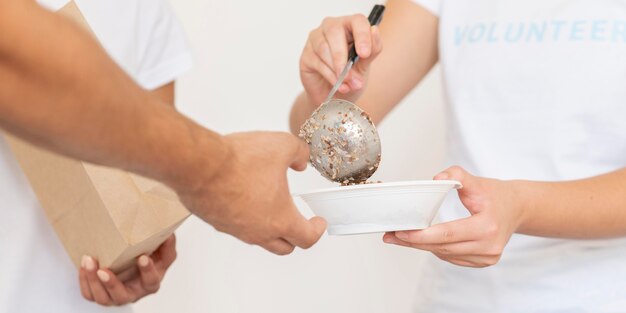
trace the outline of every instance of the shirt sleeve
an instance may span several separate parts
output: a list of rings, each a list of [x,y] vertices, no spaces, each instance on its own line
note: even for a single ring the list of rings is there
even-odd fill
[[[37,0],[37,3],[46,9],[47,9],[54,12],[57,11],[66,5],[71,1],[69,0]]]
[[[190,69],[194,63],[183,28],[166,0],[140,0],[140,6],[138,37],[140,42],[137,53],[139,62],[136,80],[143,87],[147,89],[155,89],[173,81],[179,76]]]
[[[416,3],[420,5],[432,13],[436,16],[440,15],[441,8],[441,4],[443,0],[412,0]]]

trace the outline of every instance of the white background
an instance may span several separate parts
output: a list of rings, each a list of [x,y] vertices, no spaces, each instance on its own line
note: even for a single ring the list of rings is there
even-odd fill
[[[330,237],[325,235],[314,248],[284,257],[274,256],[259,248],[246,245],[213,229],[192,217],[177,231],[179,258],[168,274],[159,293],[138,303],[134,310],[140,313],[181,312],[300,312],[357,312],[361,313],[378,312],[410,312],[421,261],[427,255],[421,252],[383,244],[381,234],[346,237]],[[368,0],[320,0],[310,1],[276,0],[256,1],[172,0],[172,4],[186,28],[196,61],[196,68],[179,80],[178,105],[183,112],[208,127],[222,133],[251,130],[287,130],[288,112],[293,100],[301,89],[298,73],[299,56],[309,31],[316,27],[324,17],[360,13],[367,14],[375,2]],[[440,79],[439,71],[435,71],[379,127],[383,148],[383,162],[375,178],[384,181],[429,179],[443,168],[444,132]],[[330,186],[313,168],[303,173],[289,173],[291,191],[295,192]],[[304,204],[297,202],[305,215],[311,214]]]

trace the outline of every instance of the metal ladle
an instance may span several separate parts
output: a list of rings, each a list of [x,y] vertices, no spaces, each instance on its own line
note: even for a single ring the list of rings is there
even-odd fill
[[[301,128],[300,135],[309,144],[311,164],[325,177],[332,181],[339,182],[343,184],[361,183],[370,178],[379,166],[381,155],[381,146],[379,136],[375,127],[366,113],[357,106],[347,101],[335,99],[325,103],[317,109]]]
[[[367,113],[357,106],[349,101],[332,98],[358,58],[354,45],[350,52],[348,62],[328,96],[326,100],[311,116],[300,129],[300,135],[310,146],[310,160],[312,164],[322,175],[330,180],[344,184],[355,184],[364,182],[373,175],[379,165],[381,157],[381,147],[379,135],[373,123]],[[368,18],[371,25],[378,25],[382,19],[385,7],[381,5],[375,5]]]

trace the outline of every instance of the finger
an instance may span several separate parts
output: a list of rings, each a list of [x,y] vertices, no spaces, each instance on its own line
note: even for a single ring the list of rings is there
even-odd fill
[[[322,76],[327,83],[331,86],[337,81],[337,76],[332,68],[325,63],[313,50],[311,43],[306,47],[301,61],[302,63],[301,65],[304,71],[311,71],[316,73]]]
[[[370,57],[377,56],[382,52],[383,48],[383,42],[379,26],[373,26],[371,30],[372,34],[372,45],[373,49],[372,54]],[[372,58],[368,58],[369,61]]]
[[[468,174],[469,173],[462,168],[463,167],[457,166],[452,166],[441,172],[434,177],[434,180],[445,180],[452,179],[460,181],[465,180],[465,179]]]
[[[153,255],[152,259],[155,265],[160,272],[162,277],[165,272],[177,258],[176,243],[176,239],[175,235],[172,235],[163,243]]]
[[[333,66],[333,59],[329,44],[321,31],[318,31],[311,35],[310,46],[315,55],[321,61],[320,65],[325,65],[326,68],[330,69],[334,76],[337,77],[334,73]],[[330,83],[334,85],[334,81]]]
[[[414,244],[439,244],[459,242],[470,241],[479,239],[481,233],[477,221],[476,216],[472,216],[466,218],[436,225],[430,227],[422,230],[406,231],[401,231],[395,232],[395,236],[399,239],[406,242]]]
[[[369,57],[363,58],[355,64],[354,70],[351,72],[357,73],[362,76],[369,70],[371,64],[382,51],[383,46],[379,28],[376,26],[371,27],[372,47],[372,51]]]
[[[323,218],[319,217],[314,217],[308,220],[307,220],[298,213],[298,215],[293,223],[290,223],[290,227],[284,237],[288,242],[303,249],[307,249],[314,245],[321,237],[326,228],[327,224]]]
[[[124,284],[120,281],[116,275],[107,269],[101,269],[97,271],[97,275],[101,282],[104,286],[110,297],[115,305],[124,305],[133,302],[131,295],[128,291]]]
[[[346,89],[348,92],[353,91],[361,90],[365,85],[365,81],[362,75],[359,73],[355,71],[351,71],[349,75],[346,77],[345,82],[349,88]]]
[[[459,258],[452,258],[440,255],[435,254],[435,256],[436,256],[443,261],[448,262],[455,265],[466,267],[475,267],[474,264],[466,260]]]
[[[347,26],[352,35],[356,51],[360,58],[367,59],[371,55],[372,49],[372,43],[371,26],[368,20],[363,14],[358,14],[351,17]]]
[[[412,248],[412,244],[408,242],[403,241],[399,239],[395,236],[395,232],[388,232],[384,234],[383,238],[383,242],[390,244],[398,245],[400,246]]]
[[[347,63],[349,42],[346,34],[346,30],[344,30],[344,25],[333,20],[325,24],[322,29],[323,34],[329,46],[331,53],[333,61],[333,67],[336,75],[339,75]]]
[[[445,261],[448,261],[452,259],[459,259],[468,256],[468,254],[454,253],[454,249],[450,246],[456,244],[432,245],[419,245],[413,244],[403,241],[399,239],[392,233],[387,233],[383,236],[383,240],[385,243],[392,244],[409,248],[419,249],[424,251],[431,252],[439,258]],[[468,247],[467,250],[471,251],[472,249]]]
[[[478,241],[468,241],[464,242],[445,244],[410,244],[411,247],[422,250],[431,252],[439,255],[448,256],[482,255],[486,256],[490,254],[483,244]]]
[[[109,306],[112,304],[112,300],[97,275],[98,264],[96,260],[88,256],[84,256],[82,262],[83,268],[84,266],[87,281],[95,302],[101,305],[105,306]]]
[[[345,94],[351,91],[351,90],[350,86],[346,83],[344,82],[340,87],[338,90],[339,93],[344,94]]]
[[[360,61],[356,63],[347,80],[350,84],[351,90],[360,90],[365,87],[365,77],[367,77],[369,69],[372,63],[376,58],[382,50],[382,41],[380,37],[380,33],[378,27],[374,26],[371,28],[372,46],[372,50],[369,57],[364,58],[362,57]]]
[[[459,166],[453,166],[434,176],[434,180],[455,180],[460,182],[464,187],[458,191],[460,192],[462,191],[466,193],[471,192],[475,189],[478,181],[476,177],[467,172],[466,170]]]
[[[139,277],[139,271],[137,267],[136,266],[132,266],[127,269],[123,270],[123,271],[116,274],[117,279],[121,281],[122,282],[127,282],[131,280],[135,279]]]
[[[308,164],[310,153],[308,145],[302,140],[292,135],[289,135],[291,142],[292,140],[293,154],[293,158],[289,167],[297,171],[304,171]]]
[[[438,255],[436,256],[441,259],[456,265],[467,267],[478,268],[482,268],[490,266],[497,264],[500,258],[491,256],[487,257],[483,256],[477,256],[471,255],[459,257],[449,257]]]
[[[278,255],[286,255],[292,253],[295,248],[294,246],[283,239],[275,239],[262,244],[261,245],[262,247],[271,252]]]
[[[457,190],[458,194],[467,210],[473,215],[479,213],[485,206],[481,205],[484,201],[488,193],[481,183],[485,179],[474,176],[459,166],[453,166],[435,176],[434,180],[455,180],[460,182],[462,186],[461,188]]]
[[[82,266],[79,270],[79,284],[82,296],[87,300],[92,301],[94,301],[93,295],[92,295],[86,275],[86,271]]]
[[[495,255],[453,255],[440,253],[435,249],[423,246],[408,243],[397,239],[393,233],[389,232],[384,235],[383,240],[385,243],[398,245],[406,247],[418,249],[431,252],[440,259],[453,264],[468,267],[484,267],[496,264],[500,257]],[[468,251],[473,250],[468,248]]]
[[[144,290],[148,293],[153,293],[157,292],[160,287],[161,276],[156,268],[152,259],[145,255],[141,255],[138,259],[137,263],[140,271],[141,282]]]

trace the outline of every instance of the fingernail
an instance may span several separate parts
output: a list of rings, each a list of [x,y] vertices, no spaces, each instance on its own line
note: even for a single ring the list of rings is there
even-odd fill
[[[102,270],[98,270],[97,273],[97,275],[101,281],[106,283],[107,282],[110,280],[110,275],[106,272]]]
[[[93,271],[95,268],[95,263],[93,259],[89,256],[83,256],[81,263],[82,267],[84,268],[88,271]]]
[[[408,240],[409,238],[409,234],[405,232],[396,232],[395,235],[398,239],[404,240]]]
[[[352,87],[355,89],[360,89],[362,87],[362,83],[359,79],[355,78],[352,78],[351,83],[352,83]]]
[[[139,266],[143,267],[147,267],[149,263],[149,259],[146,255],[142,255],[138,260]]]

